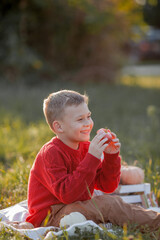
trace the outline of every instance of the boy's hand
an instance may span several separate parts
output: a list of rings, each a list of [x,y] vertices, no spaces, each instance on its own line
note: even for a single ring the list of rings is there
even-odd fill
[[[120,151],[121,143],[120,143],[118,138],[117,137],[115,133],[111,132],[110,133],[112,136],[112,140],[111,141],[105,149],[104,152],[110,154],[114,154],[119,152]]]
[[[106,134],[105,132],[99,132],[101,133],[97,133],[97,134],[93,139],[90,144],[89,149],[89,151],[88,152],[94,156],[100,159],[104,150],[108,148],[106,147],[108,147],[110,146],[106,143],[105,143],[107,139],[108,138],[104,138]]]

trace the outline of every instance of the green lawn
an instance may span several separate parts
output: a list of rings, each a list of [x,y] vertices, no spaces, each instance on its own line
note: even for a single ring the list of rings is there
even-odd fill
[[[152,183],[152,188],[160,202],[160,149],[159,145],[160,141],[160,88],[151,85],[147,89],[144,85],[133,84],[132,80],[128,85],[122,84],[110,85],[103,83],[96,83],[80,84],[65,82],[46,83],[45,85],[33,86],[27,86],[9,85],[1,84],[0,87],[0,176],[0,209],[10,206],[27,198],[27,185],[29,172],[35,157],[41,146],[53,136],[44,119],[42,109],[43,100],[51,92],[63,89],[71,89],[79,91],[82,93],[86,92],[90,97],[89,106],[94,122],[94,128],[92,132],[92,138],[98,129],[106,126],[116,133],[120,140],[122,145],[121,150],[122,160],[130,164],[134,164],[136,160],[137,165],[145,169],[145,181]],[[17,237],[12,233],[8,233],[7,237],[1,231],[0,239],[22,239]],[[141,239],[138,235],[137,231],[131,232],[129,229],[127,235],[133,234],[136,237],[133,239]],[[123,234],[119,234],[119,239],[130,239],[124,238]],[[101,239],[114,239],[105,236],[101,236]],[[142,239],[154,239],[148,236]],[[92,237],[84,239],[100,239]]]

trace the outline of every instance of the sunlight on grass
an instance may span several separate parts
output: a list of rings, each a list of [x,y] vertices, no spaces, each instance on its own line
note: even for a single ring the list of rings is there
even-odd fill
[[[149,76],[136,77],[134,76],[124,75],[121,79],[121,83],[128,86],[137,86],[145,88],[155,88],[160,89],[160,76],[153,76],[155,77]]]

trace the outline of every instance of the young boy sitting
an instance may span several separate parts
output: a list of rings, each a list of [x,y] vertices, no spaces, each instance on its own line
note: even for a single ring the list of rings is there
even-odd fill
[[[119,154],[121,144],[115,134],[111,132],[113,138],[111,144],[106,142],[105,132],[101,131],[89,142],[91,131],[93,127],[93,122],[91,117],[91,113],[88,108],[88,100],[87,96],[68,90],[64,90],[50,94],[44,101],[44,105],[43,109],[46,120],[52,131],[57,135],[42,147],[37,156],[31,170],[29,179],[28,190],[28,201],[29,215],[26,220],[35,227],[44,226],[59,226],[61,218],[73,212],[78,212],[84,215],[87,220],[93,220],[96,224],[109,222],[121,226],[125,223],[136,223],[139,225],[143,225],[147,224],[151,230],[157,230],[160,226],[160,214],[153,211],[147,211],[140,207],[123,202],[120,197],[107,194],[101,196],[97,196],[91,199],[94,189],[98,189],[106,193],[111,193],[117,188],[120,178],[120,174],[121,160]],[[47,225],[45,220],[48,215]]]

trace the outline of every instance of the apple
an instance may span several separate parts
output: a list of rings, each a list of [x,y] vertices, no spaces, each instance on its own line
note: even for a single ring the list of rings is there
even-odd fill
[[[105,132],[106,133],[103,139],[105,138],[109,138],[108,139],[105,143],[110,143],[112,140],[112,135],[110,130],[108,129],[102,128],[98,130],[97,133],[97,134],[100,133]]]

